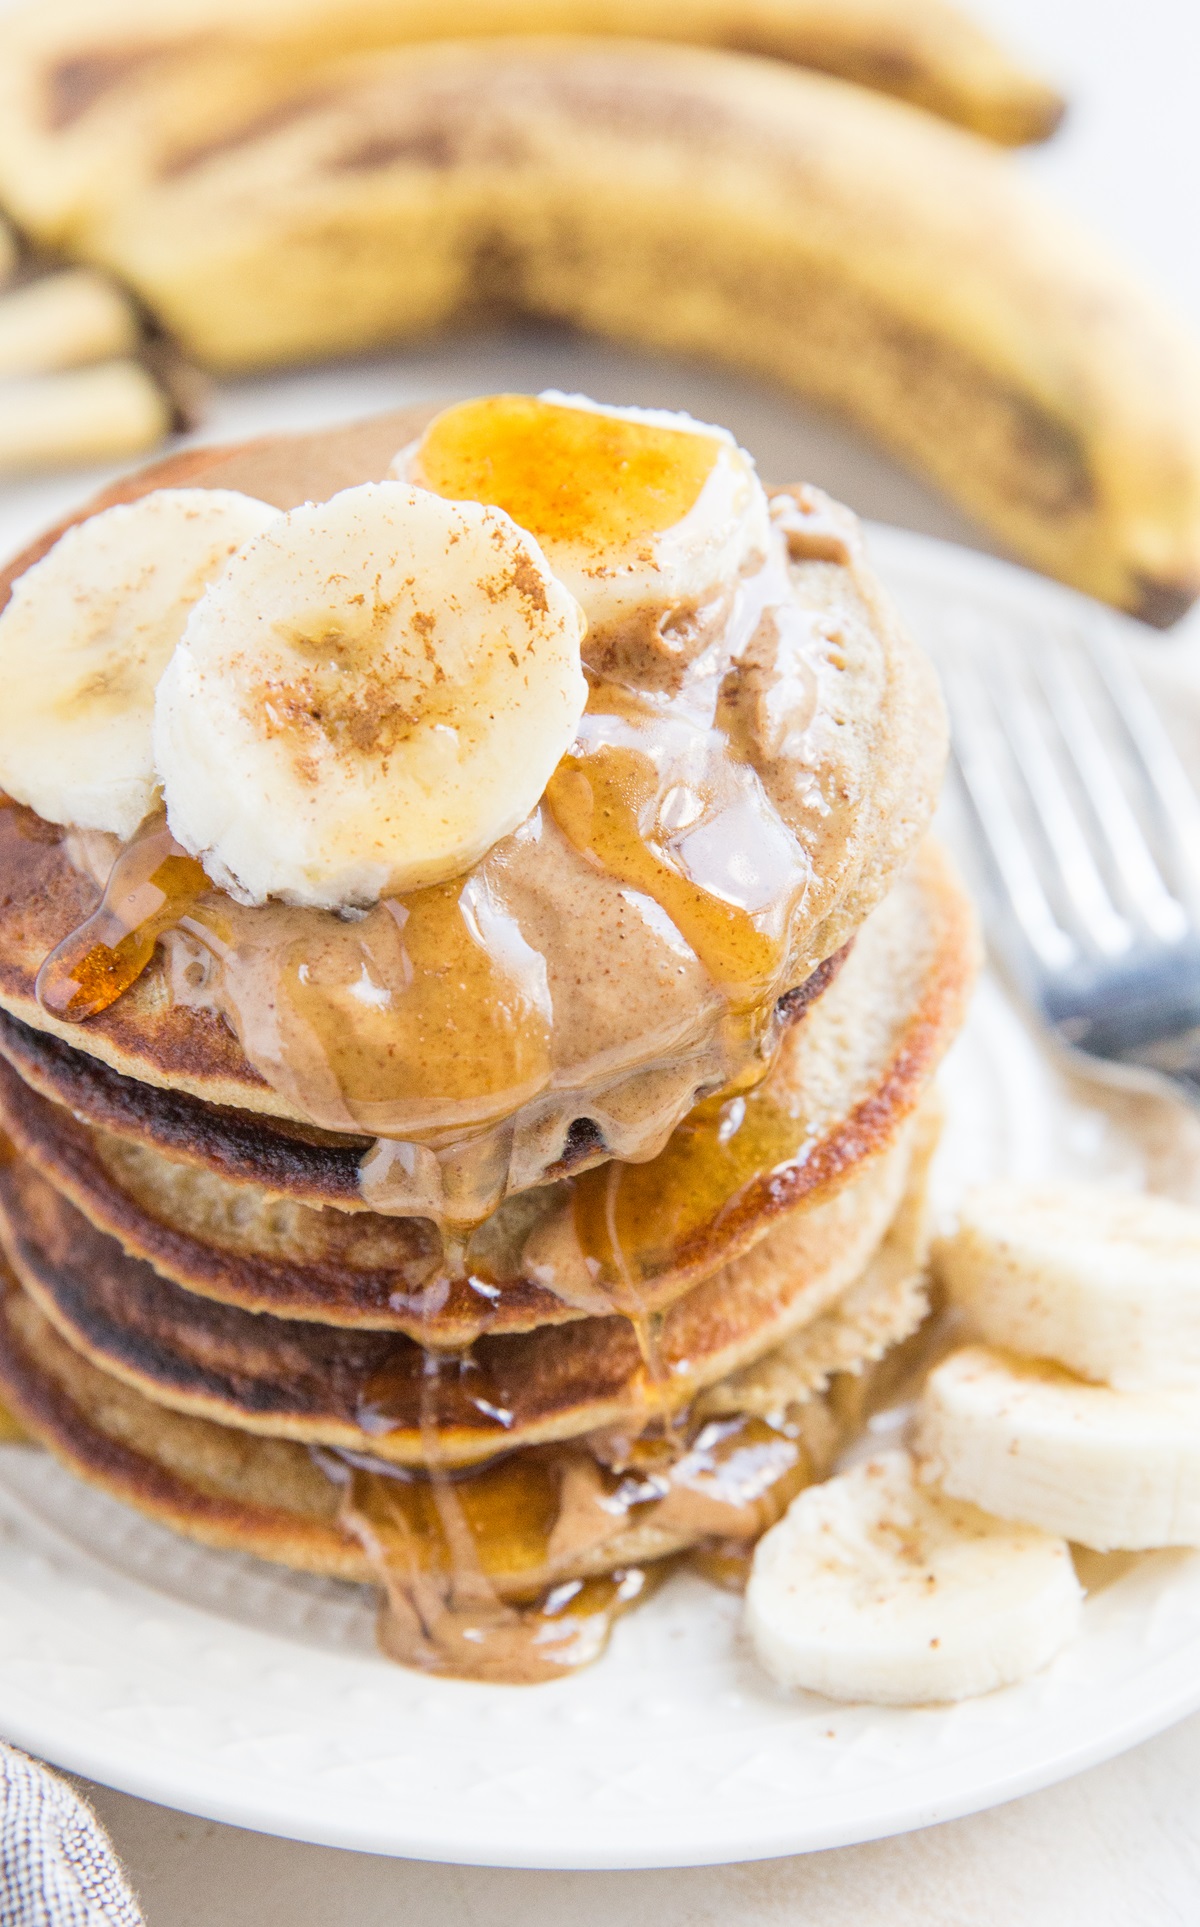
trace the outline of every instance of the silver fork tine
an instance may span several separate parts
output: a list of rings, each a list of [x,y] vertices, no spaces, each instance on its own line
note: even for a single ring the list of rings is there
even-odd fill
[[[1124,890],[1155,934],[1166,941],[1175,941],[1187,931],[1187,914],[1167,890],[1120,783],[1120,779],[1064,659],[1061,642],[1048,640],[1036,666],[1048,703],[1108,845]]]
[[[1008,656],[994,660],[989,675],[995,709],[1015,763],[1027,785],[1041,826],[1060,870],[1062,883],[1088,937],[1106,955],[1118,955],[1129,948],[1133,935],[1130,924],[1115,910],[1057,765],[1038,724],[1032,703]]]
[[[951,714],[955,762],[982,837],[990,851],[1008,899],[1009,907],[1040,964],[1051,973],[1067,969],[1077,959],[1077,946],[1057,922],[997,768],[992,746],[1000,732],[983,718],[976,690],[971,689],[960,670],[944,665],[943,681]]]
[[[1193,892],[1200,894],[1200,800],[1157,710],[1122,649],[1118,646],[1110,624],[1104,623],[1088,640],[1094,664],[1127,736],[1136,751],[1139,776],[1160,806],[1163,827]]]

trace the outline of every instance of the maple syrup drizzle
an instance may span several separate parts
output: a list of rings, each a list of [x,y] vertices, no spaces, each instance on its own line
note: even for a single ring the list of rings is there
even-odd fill
[[[449,1125],[475,1129],[541,1090],[550,1073],[550,1014],[544,964],[479,878],[469,876],[390,900],[353,919],[281,905],[242,906],[213,884],[200,865],[176,844],[160,812],[118,853],[96,909],[48,955],[37,976],[37,995],[48,1013],[78,1023],[109,1008],[144,972],[160,939],[171,937],[176,1001],[221,1009],[255,1067],[314,1122],[342,1130],[427,1130]]]
[[[579,1175],[572,1183],[574,1229],[580,1249],[596,1270],[598,1281],[612,1291],[633,1292],[674,1259],[691,1234],[709,1222],[753,1181],[781,1166],[801,1161],[811,1145],[810,1126],[780,1105],[766,1086],[732,1097],[722,1093],[701,1102],[676,1129],[660,1155],[644,1163],[612,1162]]]
[[[694,507],[724,446],[720,437],[600,413],[519,394],[502,394],[466,401],[448,408],[425,429],[414,462],[421,485],[451,499],[470,499],[501,508],[542,541],[577,544],[608,557],[678,525]]]
[[[612,1310],[626,1318],[633,1332],[642,1361],[651,1401],[656,1391],[670,1384],[670,1370],[661,1350],[662,1314],[649,1306],[642,1279],[627,1261],[616,1210],[617,1182],[614,1175],[622,1166],[615,1160],[596,1168],[605,1178],[604,1191],[605,1227],[612,1261],[610,1277],[604,1280]]]
[[[661,799],[658,775],[648,757],[630,748],[606,744],[590,754],[569,754],[559,765],[547,788],[546,801],[555,819],[574,846],[594,859],[599,867],[649,896],[662,907],[716,980],[736,988],[748,1000],[775,974],[781,961],[779,939],[761,928],[745,906],[726,901],[683,872],[672,859],[669,835],[640,825]]]
[[[172,838],[160,814],[118,855],[98,908],[46,960],[38,977],[38,996],[51,1014],[80,1022],[108,1007],[145,969],[160,938],[168,937],[175,999],[220,1010],[265,1080],[317,1124],[402,1140],[398,1155],[416,1155],[431,1134],[480,1132],[544,1090],[553,1076],[553,1018],[543,961],[480,872],[384,902],[349,919],[274,903],[246,908],[218,890]],[[708,782],[720,754],[715,733],[639,717],[629,705],[589,712],[579,755],[568,758],[552,781],[547,800],[572,842],[603,868],[660,903],[747,1022],[744,1036],[728,1035],[733,1060],[754,1059],[785,961],[791,912],[807,885],[807,870],[779,820],[762,814],[752,772],[725,767]],[[484,1170],[458,1214],[464,1224],[482,1218],[497,1202],[495,1184]],[[748,845],[757,866],[728,879]]]
[[[131,987],[149,964],[159,937],[213,887],[200,864],[174,841],[161,811],[151,816],[117,857],[96,910],[46,957],[35,980],[37,1001],[47,1013],[67,1022],[81,1022],[104,1011]]]
[[[563,1569],[636,1523],[652,1520],[671,1533],[708,1536],[725,1547],[757,1537],[812,1475],[812,1464],[795,1430],[750,1416],[707,1421],[690,1438],[661,1433],[641,1440],[526,1448],[461,1475],[446,1471],[438,1444],[436,1416],[439,1360],[428,1373],[426,1472],[405,1471],[358,1455],[320,1451],[313,1456],[340,1487],[339,1519],[368,1555],[384,1594],[378,1634],[382,1648],[401,1663],[435,1673],[507,1683],[527,1683],[560,1676],[599,1657],[616,1617],[650,1592],[669,1566],[619,1567],[604,1576],[563,1578]]]
[[[401,1662],[428,1671],[497,1682],[530,1683],[562,1675],[600,1656],[615,1617],[643,1593],[647,1577],[636,1567],[600,1577],[544,1584],[570,1462],[560,1453],[521,1452],[459,1480],[447,1473],[440,1444],[438,1388],[444,1360],[426,1351],[421,1386],[421,1432],[427,1477],[398,1479],[391,1473],[355,1467],[343,1488],[340,1520],[367,1552],[384,1588],[378,1633],[383,1650]],[[497,1581],[528,1574],[536,1596],[522,1604],[502,1596]]]

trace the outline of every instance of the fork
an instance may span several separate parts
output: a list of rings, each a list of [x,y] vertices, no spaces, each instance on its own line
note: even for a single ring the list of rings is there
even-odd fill
[[[1016,649],[1010,632],[1002,649],[951,649],[938,655],[951,718],[953,754],[968,832],[976,853],[989,938],[1008,975],[1059,1041],[1100,1075],[1127,1077],[1135,1070],[1165,1076],[1195,1104],[1200,1097],[1200,799],[1127,648],[1103,618],[1060,632],[1041,630]]]

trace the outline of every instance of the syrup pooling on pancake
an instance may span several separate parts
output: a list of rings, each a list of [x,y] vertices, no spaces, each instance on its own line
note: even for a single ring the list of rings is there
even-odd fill
[[[805,856],[769,801],[751,767],[730,757],[727,737],[713,726],[719,674],[749,635],[771,595],[786,600],[789,588],[772,550],[766,498],[749,459],[726,432],[658,412],[602,409],[580,397],[502,395],[459,404],[441,414],[400,462],[413,480],[444,495],[497,503],[534,533],[589,615],[593,687],[575,744],[551,779],[546,802],[571,842],[606,872],[657,902],[738,1009],[760,1003],[780,969],[790,913],[809,880]],[[639,652],[652,689],[668,678],[677,701],[670,716],[654,698],[632,699],[620,676]],[[757,578],[747,609],[734,610],[743,576]],[[703,650],[724,629],[722,660],[703,664]]]
[[[440,494],[495,503],[532,531],[588,613],[593,657],[596,636],[630,624],[645,656],[651,631],[666,655],[691,653],[687,689],[677,688],[672,712],[597,673],[576,741],[550,781],[546,802],[569,841],[608,874],[643,892],[663,909],[737,1010],[761,1004],[780,974],[791,912],[809,882],[805,855],[769,800],[750,764],[731,757],[729,740],[714,724],[720,673],[761,619],[769,597],[786,601],[789,587],[772,547],[766,498],[749,459],[726,432],[658,412],[602,409],[580,397],[500,395],[457,404],[440,415],[399,462],[412,479]],[[703,664],[697,642],[712,641],[722,622],[727,632],[720,663]],[[755,575],[755,592],[731,622],[742,576]],[[805,685],[800,704],[811,721],[811,681]]]
[[[643,640],[656,630],[664,653],[688,656],[713,631],[739,580],[766,562],[769,545],[767,501],[750,459],[726,431],[663,412],[602,408],[584,397],[497,395],[456,404],[433,421],[415,448],[401,452],[396,466],[408,479],[445,497],[496,504],[537,537],[556,573],[583,605],[589,621],[589,655],[606,652],[630,624]]]
[[[730,1098],[721,1093],[702,1101],[677,1128],[661,1153],[648,1163],[611,1162],[580,1175],[574,1183],[572,1201],[573,1225],[578,1247],[597,1286],[637,1292],[663,1263],[666,1254],[686,1253],[688,1241],[764,1174],[799,1163],[813,1142],[811,1121],[806,1115],[793,1115],[771,1088],[768,1084]]]

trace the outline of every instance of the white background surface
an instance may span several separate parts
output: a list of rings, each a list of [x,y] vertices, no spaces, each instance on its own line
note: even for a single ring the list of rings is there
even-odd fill
[[[1196,1922],[1200,1917],[1200,1729],[1199,1717],[1105,1768],[992,1813],[877,1845],[748,1867],[632,1875],[528,1874],[414,1865],[283,1843],[176,1815],[98,1788],[93,1795],[143,1896],[151,1927],[325,1926],[329,1923],[436,1923],[438,1927],[609,1927],[770,1927],[813,1922],[825,1927],[1116,1927]],[[1200,263],[1195,210],[1200,177],[1200,8],[1188,0],[972,0],[972,5],[1063,84],[1072,101],[1071,120],[1051,147],[1017,161],[1124,250],[1200,326]],[[681,404],[738,428],[772,476],[807,474],[876,516],[962,539],[967,533],[954,515],[839,434],[737,384],[538,337],[506,343],[468,343],[362,371],[353,382],[359,407],[470,387],[579,385],[610,398]],[[335,416],[346,408],[341,380],[284,378],[271,385],[215,397],[208,431]],[[71,478],[0,501],[0,543],[9,546],[85,488],[92,478]]]

